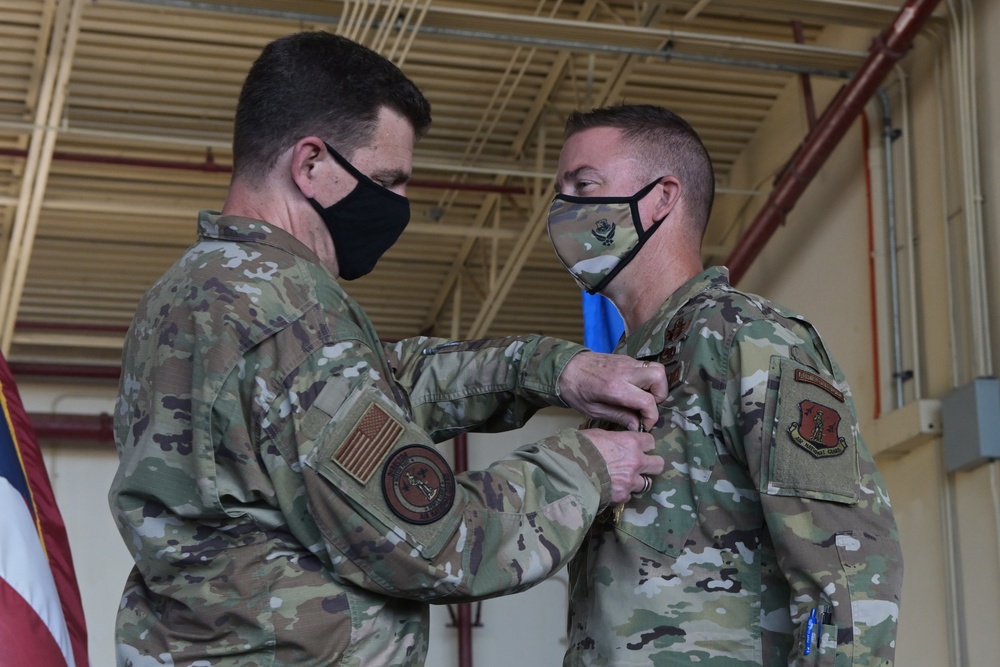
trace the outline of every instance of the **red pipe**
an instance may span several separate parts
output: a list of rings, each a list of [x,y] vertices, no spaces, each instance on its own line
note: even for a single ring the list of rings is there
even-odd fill
[[[762,210],[741,238],[725,263],[729,268],[731,284],[737,284],[775,231],[795,205],[806,188],[894,65],[909,49],[915,36],[934,11],[940,0],[908,0],[890,26],[873,41],[870,54],[857,73],[842,90],[823,114],[814,130],[810,131],[795,153],[776,184]]]
[[[105,443],[114,443],[113,426],[113,419],[109,414],[90,415],[46,414],[29,413],[28,417],[38,440],[79,441],[85,441]]]
[[[9,362],[11,373],[16,377],[23,377],[27,376],[42,377],[76,378],[91,379],[118,380],[120,376],[120,366],[116,365],[53,364],[30,362]]]
[[[457,617],[456,626],[458,633],[458,667],[472,667],[473,663],[472,640],[472,616],[471,603],[458,603],[457,608]],[[454,438],[454,457],[455,473],[459,474],[468,470],[467,434],[461,433]]]
[[[867,113],[861,113],[862,129],[863,153],[867,214],[867,227],[869,262],[869,279],[870,315],[872,338],[874,386],[874,419],[878,419],[881,414],[880,390],[881,386],[878,329],[875,255],[874,238],[874,218],[872,198],[871,170],[869,156],[870,143],[869,138],[870,129]]]
[[[60,322],[25,320],[17,320],[15,327],[20,330],[49,331],[71,331],[76,332],[99,333],[126,334],[129,327],[126,325],[111,325],[90,323]]]
[[[52,156],[55,161],[62,161],[106,164],[123,166],[181,170],[215,173],[231,173],[232,166],[216,163],[209,152],[206,160],[201,163],[155,159],[55,151]],[[408,187],[504,194],[521,195],[528,193],[527,188],[487,183],[477,183],[459,182],[425,179],[412,179],[407,183]],[[28,154],[27,150],[0,147],[0,156],[26,158]]]

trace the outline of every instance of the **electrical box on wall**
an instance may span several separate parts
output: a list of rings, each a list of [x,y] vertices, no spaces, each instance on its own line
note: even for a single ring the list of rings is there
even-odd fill
[[[996,378],[978,378],[971,383],[955,389],[941,400],[944,452],[947,472],[966,471],[1000,457],[1000,381]]]

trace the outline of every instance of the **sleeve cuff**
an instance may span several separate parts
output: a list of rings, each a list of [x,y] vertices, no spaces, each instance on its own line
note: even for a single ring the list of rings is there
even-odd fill
[[[584,474],[588,476],[593,487],[599,494],[599,502],[595,513],[599,513],[611,503],[612,483],[606,462],[597,448],[581,431],[573,429],[564,429],[555,435],[545,439],[542,443],[554,451],[576,462],[580,467]]]
[[[559,390],[559,380],[566,366],[573,357],[588,349],[578,344],[551,337],[538,336],[527,345],[522,358],[522,365],[519,375],[519,383],[522,389],[537,401],[544,405],[562,407],[571,407],[561,398]]]

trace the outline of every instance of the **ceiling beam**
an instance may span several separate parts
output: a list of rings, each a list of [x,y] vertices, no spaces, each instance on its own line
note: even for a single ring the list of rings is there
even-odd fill
[[[525,115],[521,130],[511,146],[510,158],[515,160],[523,151],[531,132],[535,131],[548,105],[552,93],[562,78],[569,59],[570,53],[560,53],[535,97],[532,106]],[[429,330],[440,316],[450,292],[455,285],[474,247],[474,242],[470,238],[459,251],[421,326],[421,330]],[[499,197],[486,197],[471,226],[478,228],[484,225],[500,202]],[[598,0],[587,0],[577,14],[578,20],[585,21],[592,17],[598,6]],[[534,175],[538,179],[550,177],[539,168]],[[506,177],[502,174],[497,177],[497,183],[506,183]]]
[[[190,207],[166,201],[156,202],[148,198],[132,201],[122,198],[111,201],[100,199],[69,199],[49,198],[42,205],[43,210],[105,214],[114,214],[135,215],[137,211],[141,211],[143,216],[165,218],[191,219],[193,214]],[[428,223],[412,221],[406,226],[406,233],[436,236],[449,236],[506,240],[519,238],[520,234],[517,229],[483,227],[475,228],[460,224],[438,223]]]
[[[516,281],[520,272],[542,235],[542,231],[546,229],[545,218],[549,208],[549,200],[543,197],[543,193],[551,193],[553,180],[550,175],[548,188],[539,188],[535,210],[521,240],[516,243],[500,276],[483,302],[470,329],[469,338],[477,338],[485,336]],[[604,83],[603,89],[595,96],[594,105],[599,107],[607,105],[610,97],[622,84],[636,60],[634,56],[624,55],[618,59]],[[641,25],[647,25],[655,21],[662,12],[662,7],[649,7],[639,21]],[[536,170],[542,171],[542,162],[546,149],[543,125],[539,134],[538,145],[539,163]]]
[[[0,328],[0,351],[8,355],[12,341],[15,321],[25,283],[57,135],[57,127],[61,118],[84,6],[90,0],[73,0],[58,3],[47,63],[35,116],[35,125],[47,128],[34,130],[31,134],[28,156],[2,278],[0,278],[0,313],[6,313],[7,317]]]
[[[787,68],[792,72],[847,78],[865,60],[866,52],[785,41],[665,28],[616,24],[445,6],[431,6],[418,29],[420,33],[466,40],[488,40],[585,52],[630,53],[637,55],[655,55],[710,64],[764,68]],[[281,18],[291,21],[338,24],[342,18],[328,11],[315,13],[279,10],[271,3],[257,3],[258,7],[248,7],[242,2],[196,2],[189,0],[119,0],[127,4],[145,4]],[[654,46],[669,40],[672,46],[669,53],[656,54]],[[550,38],[558,32],[560,39]]]
[[[865,28],[882,28],[898,13],[898,6],[861,0],[754,0],[750,3],[745,0],[711,0],[711,11],[729,15],[733,14],[769,20],[787,20],[790,16],[806,22],[840,25]],[[699,0],[695,7],[687,9],[691,0],[650,0],[655,4],[697,15],[706,12],[707,0]]]
[[[547,188],[539,187],[533,214],[521,234],[521,238],[515,244],[502,268],[500,274],[480,308],[471,325],[467,337],[472,339],[485,337],[523,267],[546,227],[544,219],[549,208],[547,199],[543,199],[543,194],[552,192],[552,178]],[[543,159],[546,151],[545,128],[540,126],[537,154],[540,163]],[[542,166],[538,164],[537,169],[541,171]]]

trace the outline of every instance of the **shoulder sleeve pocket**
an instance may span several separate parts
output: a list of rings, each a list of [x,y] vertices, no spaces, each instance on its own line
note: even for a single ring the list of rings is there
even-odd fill
[[[374,387],[365,387],[348,393],[333,380],[324,388],[302,423],[307,436],[315,445],[305,459],[304,477],[312,513],[327,539],[342,552],[348,553],[358,540],[384,541],[387,550],[403,540],[426,557],[435,557],[448,540],[462,514],[455,505],[456,487],[454,474],[444,457],[434,449],[427,436],[406,419],[397,406]]]
[[[789,359],[775,356],[771,358],[768,387],[777,387],[777,391],[769,390],[767,411],[774,415],[768,443],[763,453],[770,458],[762,467],[761,492],[771,495],[794,496],[856,505],[859,499],[860,483],[857,449],[857,427],[854,415],[832,376]]]

